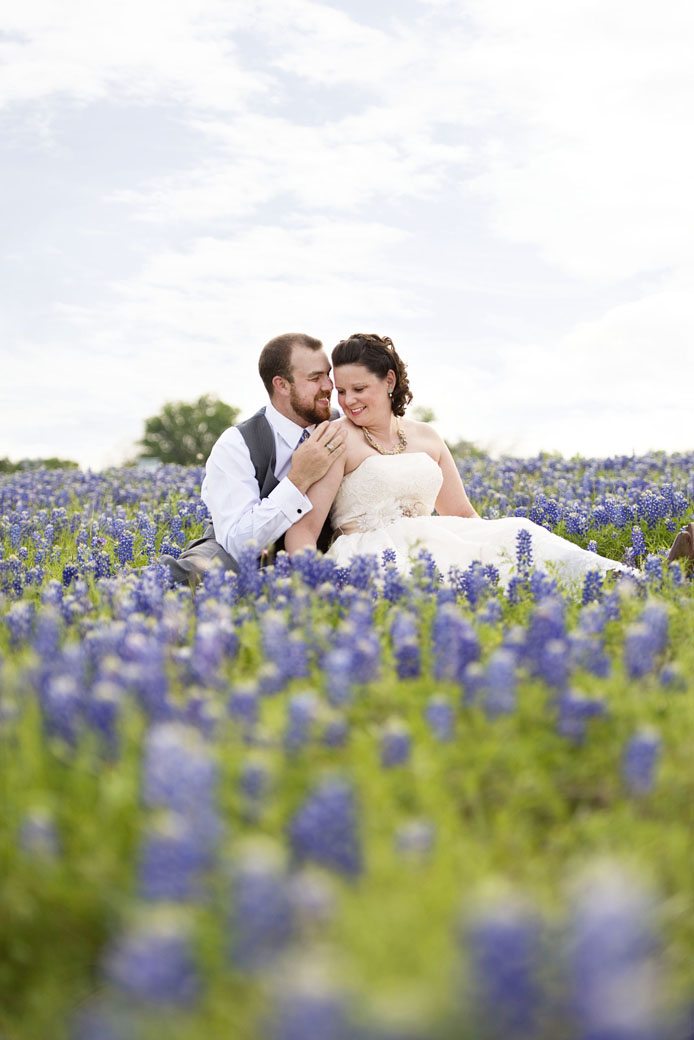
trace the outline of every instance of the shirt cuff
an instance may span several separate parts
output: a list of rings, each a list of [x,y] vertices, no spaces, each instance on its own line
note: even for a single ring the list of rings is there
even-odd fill
[[[284,514],[292,525],[312,509],[312,505],[308,497],[302,494],[288,478],[284,477],[270,494],[267,499]]]

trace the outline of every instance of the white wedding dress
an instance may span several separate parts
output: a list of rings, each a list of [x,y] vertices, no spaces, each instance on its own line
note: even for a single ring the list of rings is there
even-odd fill
[[[344,476],[331,509],[331,523],[338,536],[326,554],[340,566],[347,567],[355,556],[369,554],[380,556],[387,549],[395,551],[395,563],[399,571],[407,573],[419,551],[426,549],[445,578],[452,566],[465,570],[474,561],[493,565],[499,570],[501,585],[507,585],[516,567],[516,535],[524,529],[532,534],[532,563],[565,580],[580,580],[588,571],[637,573],[633,568],[583,549],[525,518],[511,517],[492,520],[432,515],[443,478],[440,467],[427,453],[415,452],[396,455],[376,455],[367,457],[357,468]]]

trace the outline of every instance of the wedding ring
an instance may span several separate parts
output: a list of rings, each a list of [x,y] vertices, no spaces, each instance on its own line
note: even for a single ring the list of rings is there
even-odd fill
[[[332,453],[335,449],[335,445],[331,442],[330,443],[326,445],[328,452]]]

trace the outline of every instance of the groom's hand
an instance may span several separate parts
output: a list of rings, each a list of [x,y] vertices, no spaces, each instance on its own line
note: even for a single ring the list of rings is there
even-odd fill
[[[319,424],[307,440],[294,451],[288,477],[302,494],[306,494],[310,487],[324,476],[333,464],[345,452],[344,432],[335,423],[328,420]]]

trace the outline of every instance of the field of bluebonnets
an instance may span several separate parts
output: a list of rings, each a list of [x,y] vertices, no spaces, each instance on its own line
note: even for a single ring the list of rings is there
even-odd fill
[[[642,581],[587,578],[582,587],[566,588],[532,566],[532,545],[520,543],[516,576],[505,592],[489,567],[438,576],[424,554],[411,580],[399,578],[387,560],[359,559],[347,573],[312,555],[258,570],[245,560],[238,575],[212,572],[196,590],[170,587],[157,553],[174,553],[201,530],[207,513],[198,496],[201,471],[170,466],[153,471],[25,471],[0,478],[0,741],[3,802],[1,818],[0,1035],[7,1040],[115,1040],[130,1037],[417,1040],[444,1038],[623,1040],[692,1037],[694,963],[694,584],[662,555],[694,508],[694,453],[600,460],[465,458],[459,464],[471,498],[482,515],[521,514],[603,554],[642,565]]]

